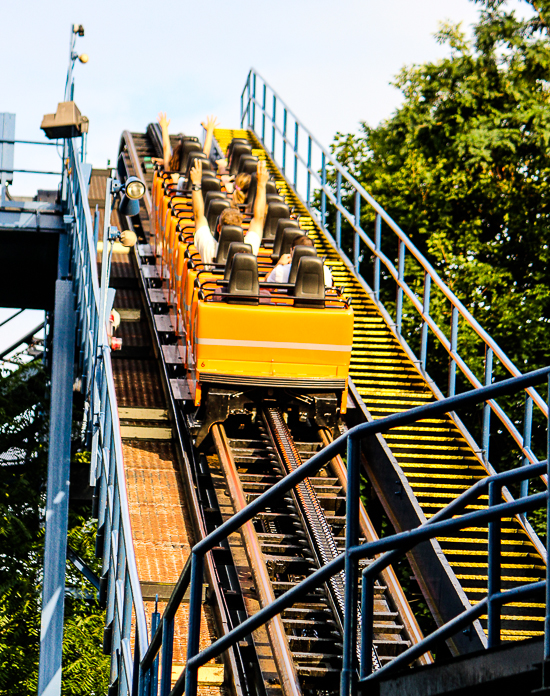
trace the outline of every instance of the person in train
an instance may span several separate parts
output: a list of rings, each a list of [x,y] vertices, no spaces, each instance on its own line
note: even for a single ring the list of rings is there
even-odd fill
[[[203,263],[208,264],[213,263],[217,253],[218,244],[208,225],[204,212],[204,202],[201,189],[202,177],[202,162],[198,159],[190,173],[192,188],[192,201],[195,226],[194,243]],[[254,255],[258,254],[262,239],[266,212],[266,186],[268,178],[267,166],[265,161],[259,161],[257,167],[257,189],[254,207],[254,213],[247,232],[244,238],[244,242],[251,245]],[[237,208],[227,208],[220,216],[219,225],[228,224],[242,225],[243,216]]]
[[[301,235],[293,240],[291,244],[291,252],[286,254],[281,255],[276,265],[265,277],[264,282],[273,283],[287,283],[289,278],[291,267],[293,254],[296,247],[301,246],[315,247],[312,239],[306,235]],[[324,274],[325,286],[332,287],[333,283],[332,275],[329,267],[324,264]]]
[[[172,154],[168,129],[170,122],[166,114],[161,112],[158,117],[159,124],[162,132],[163,148],[163,161],[165,172],[179,172],[180,168],[181,153],[183,146],[183,139],[181,139]],[[206,129],[206,134],[203,149],[204,154],[208,157],[210,156],[214,130],[218,124],[217,119],[213,116],[208,116],[205,123],[200,124]]]

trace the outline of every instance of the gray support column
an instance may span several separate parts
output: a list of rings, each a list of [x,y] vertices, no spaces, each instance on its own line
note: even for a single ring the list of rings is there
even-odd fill
[[[38,696],[61,696],[61,670],[68,514],[71,435],[75,338],[75,319],[73,285],[72,281],[56,280],[51,389],[45,544],[40,649]]]

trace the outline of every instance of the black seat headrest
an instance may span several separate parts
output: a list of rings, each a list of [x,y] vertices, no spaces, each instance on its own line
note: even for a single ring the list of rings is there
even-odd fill
[[[278,220],[281,218],[290,218],[290,208],[281,200],[274,200],[268,203],[264,229],[263,239],[274,240]]]
[[[227,253],[227,256],[225,261],[224,280],[227,281],[229,280],[234,254],[241,253],[252,254],[252,246],[243,242],[237,242],[235,241],[230,243]]]
[[[300,229],[299,226],[298,220],[291,218],[279,218],[277,222],[276,232],[275,237],[273,249],[273,257],[278,257],[273,260],[277,260],[281,253],[281,245],[282,241],[283,233],[286,229],[291,228]]]
[[[248,145],[249,143],[247,139],[245,138],[233,138],[229,144],[226,153],[226,158],[229,160],[231,157],[234,146],[238,144],[243,144]]]
[[[215,198],[211,200],[206,211],[206,217],[209,228],[212,233],[216,232],[218,218],[224,209],[230,207],[230,202],[225,198]]]
[[[203,192],[204,210],[207,211],[209,205],[212,200],[217,199],[226,200],[226,195],[220,191],[209,191],[204,194]]]
[[[292,294],[294,295],[294,306],[299,307],[324,307],[325,303],[325,290],[323,261],[319,257],[306,255],[300,258],[298,265],[296,279]]]
[[[241,253],[236,253],[233,257],[229,279],[228,289],[229,293],[228,301],[232,303],[249,304],[258,304],[259,300],[259,288],[257,258],[253,254]]]
[[[153,148],[155,157],[163,159],[163,153],[162,132],[159,123],[150,123],[147,127],[146,134]]]
[[[200,144],[197,140],[194,139],[192,140],[186,137],[181,139],[181,151],[179,169],[180,172],[185,172],[187,169],[188,160],[191,153],[198,153],[202,151]]]
[[[237,225],[224,224],[221,227],[218,240],[218,249],[215,262],[219,264],[226,262],[227,256],[231,243],[240,242],[244,242],[244,234],[242,228]]]
[[[237,174],[238,170],[239,161],[242,155],[252,155],[252,147],[247,143],[236,143],[232,149],[231,155],[231,159],[229,165],[229,172],[231,176]]]
[[[293,227],[285,228],[283,231],[279,256],[290,253],[292,246],[292,242],[298,237],[303,236],[303,231]]]
[[[256,156],[243,154],[240,158],[238,166],[238,173],[244,173],[251,174],[256,173],[257,169],[258,159]]]
[[[188,181],[190,177],[190,171],[194,166],[196,161],[201,160],[203,173],[206,170],[211,170],[212,166],[210,161],[208,157],[201,151],[194,151],[188,154],[187,165],[185,170],[186,174],[185,175]]]
[[[252,209],[255,200],[257,184],[256,171],[251,172],[251,180],[247,194],[245,202],[247,209]],[[266,195],[278,195],[278,191],[273,181],[269,180],[266,184]]]
[[[317,255],[315,248],[304,245],[300,245],[295,247],[293,252],[291,266],[289,274],[288,283],[296,283],[297,273],[300,262],[301,259],[306,256],[316,257]],[[323,277],[324,280],[324,274]]]
[[[202,176],[201,186],[203,195],[203,199],[209,193],[216,192],[221,193],[221,184],[220,180],[215,177],[207,176]]]

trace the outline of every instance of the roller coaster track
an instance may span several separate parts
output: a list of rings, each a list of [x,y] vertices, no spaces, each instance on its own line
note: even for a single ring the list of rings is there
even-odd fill
[[[178,370],[178,326],[149,242],[151,202],[146,198],[136,230],[141,237],[137,255],[123,259],[117,276],[135,279],[134,302],[145,309],[142,342],[114,365],[120,365],[120,385],[137,384],[152,370],[161,409],[167,406],[173,436],[166,456],[178,460],[195,540],[202,537],[287,472],[331,440],[330,432],[287,425],[281,412],[268,410],[252,424],[234,420],[211,429],[217,454],[206,456],[193,451],[186,428],[191,423]],[[345,501],[345,467],[340,459],[282,502],[281,508],[264,513],[239,535],[210,554],[207,567],[211,619],[216,621],[218,632],[224,632],[309,573],[341,549]],[[281,194],[300,217],[300,226],[313,238],[319,254],[325,256],[337,283],[353,301],[355,330],[351,363],[352,391],[347,419],[340,427],[402,411],[432,400],[435,393],[410,359],[377,308],[250,130],[217,130],[214,136],[222,153],[233,137],[248,137],[257,156],[264,158]],[[394,431],[365,446],[365,471],[391,522],[398,530],[407,529],[434,514],[487,472],[478,453],[473,451],[468,435],[452,418],[440,418]],[[296,606],[230,654],[226,663],[238,693],[270,693],[331,692],[337,688],[341,623],[337,577],[332,588],[313,594],[303,606]],[[487,584],[487,531],[475,528],[438,541],[410,558],[414,573],[436,620],[440,623],[475,601]],[[391,568],[377,582],[376,655],[373,662],[383,664],[422,634]],[[501,531],[505,548],[505,585],[542,579],[544,562],[517,520],[510,519]],[[119,169],[123,177],[135,173],[152,186],[151,156],[156,154],[147,135],[123,133]],[[511,605],[502,620],[503,638],[512,640],[542,634],[543,604]],[[484,618],[468,636],[458,637],[451,647],[455,653],[467,652],[484,642]],[[148,343],[147,332],[151,334],[156,359],[149,359],[147,373],[138,357]],[[364,508],[361,512],[361,536],[370,540],[377,536]],[[143,426],[143,421],[128,421],[129,425]]]

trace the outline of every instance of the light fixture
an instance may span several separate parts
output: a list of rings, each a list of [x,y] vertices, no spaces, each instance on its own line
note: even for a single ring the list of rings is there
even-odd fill
[[[144,195],[146,190],[145,185],[138,177],[132,176],[127,179],[125,186],[125,193],[127,197],[133,200],[137,200],[141,199]]]
[[[79,56],[78,57],[79,61],[83,64],[87,63],[89,59],[89,56],[86,54],[84,53]]]
[[[76,137],[88,132],[89,121],[86,116],[82,116],[74,101],[68,101],[59,103],[55,114],[46,114],[43,118],[41,128],[45,133],[48,139],[52,139]]]

